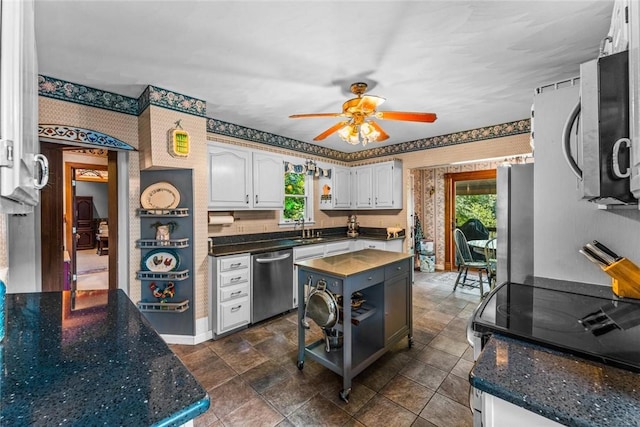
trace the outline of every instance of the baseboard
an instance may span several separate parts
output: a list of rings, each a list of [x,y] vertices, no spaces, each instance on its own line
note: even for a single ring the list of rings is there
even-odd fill
[[[161,334],[161,336],[167,344],[192,345],[196,345],[209,340],[213,339],[213,331],[208,330],[208,317],[207,317],[196,320],[196,335],[181,335]]]

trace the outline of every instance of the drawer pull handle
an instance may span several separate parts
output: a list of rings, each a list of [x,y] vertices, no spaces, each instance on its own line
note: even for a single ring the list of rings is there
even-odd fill
[[[230,266],[230,268],[237,268],[241,266],[242,265],[239,261],[238,263],[232,263]]]
[[[235,312],[241,309],[242,305],[239,305],[235,307],[232,307],[230,311],[233,312]]]
[[[242,293],[243,292],[239,290],[239,291],[232,292],[231,295],[232,296],[238,295]]]
[[[231,282],[235,282],[238,281],[242,279],[242,276],[237,276],[239,277],[234,277],[230,279]]]
[[[397,269],[398,271],[402,270],[402,267],[397,267]]]

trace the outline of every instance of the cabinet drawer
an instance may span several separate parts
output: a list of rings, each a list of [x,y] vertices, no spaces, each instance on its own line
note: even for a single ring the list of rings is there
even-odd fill
[[[219,274],[219,287],[223,287],[233,285],[235,285],[248,282],[249,278],[249,269],[245,269],[247,268],[237,271],[231,271],[223,272]]]
[[[364,272],[351,276],[354,286],[354,290],[359,290],[372,285],[384,282],[384,271],[380,268]]]
[[[242,283],[244,284],[234,286],[230,286],[220,289],[220,301],[223,302],[247,296],[249,295],[249,282]]]
[[[220,264],[220,271],[228,271],[241,269],[249,267],[250,258],[247,254],[242,256],[232,257],[224,257],[219,260]]]
[[[401,261],[385,267],[385,277],[386,279],[400,275],[410,273],[411,264],[407,261]]]
[[[225,302],[219,304],[221,320],[220,329],[223,331],[247,324],[250,322],[250,305],[248,296],[238,299]]]
[[[342,241],[340,242],[330,243],[326,245],[326,256],[330,256],[350,252],[351,250],[351,241]]]

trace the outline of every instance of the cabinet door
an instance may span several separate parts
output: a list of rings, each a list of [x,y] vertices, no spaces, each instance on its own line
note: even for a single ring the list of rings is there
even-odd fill
[[[394,168],[393,163],[384,163],[374,166],[373,173],[373,183],[374,203],[374,207],[379,208],[389,208],[394,207]]]
[[[355,201],[356,199],[355,208],[369,208],[373,207],[372,188],[372,170],[371,166],[364,166],[355,168]]]
[[[282,209],[284,206],[284,169],[282,157],[272,154],[255,152],[253,155],[253,207],[258,208]]]
[[[251,174],[251,152],[245,150],[225,147],[215,144],[209,144],[208,149],[209,184],[209,195],[208,206],[212,209],[246,209],[252,207]]]
[[[410,318],[411,313],[410,308],[410,286],[408,274],[403,274],[390,278],[385,281],[385,324],[384,329],[385,345],[395,340],[400,336],[409,332]]]
[[[334,167],[332,179],[333,181],[333,208],[344,208],[348,209],[351,208],[351,173],[350,168],[340,167]]]
[[[22,1],[1,1],[2,9],[0,27],[0,85],[2,89],[0,96],[0,139],[4,141],[0,146],[0,195],[13,201],[19,202],[22,206],[3,203],[3,210],[13,213],[27,213],[32,211],[32,206],[39,204],[39,189],[46,184],[48,166],[45,158],[39,154],[38,127],[37,60],[35,46],[35,32],[33,0]],[[34,179],[39,175],[39,180]]]

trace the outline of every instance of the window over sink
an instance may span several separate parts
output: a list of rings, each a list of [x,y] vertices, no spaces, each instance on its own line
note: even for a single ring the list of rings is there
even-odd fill
[[[313,223],[314,220],[313,215],[313,176],[305,173],[300,173],[288,170],[284,172],[284,191],[285,195],[284,204],[284,208],[280,213],[280,224],[294,224],[298,221],[304,219],[304,223]]]

